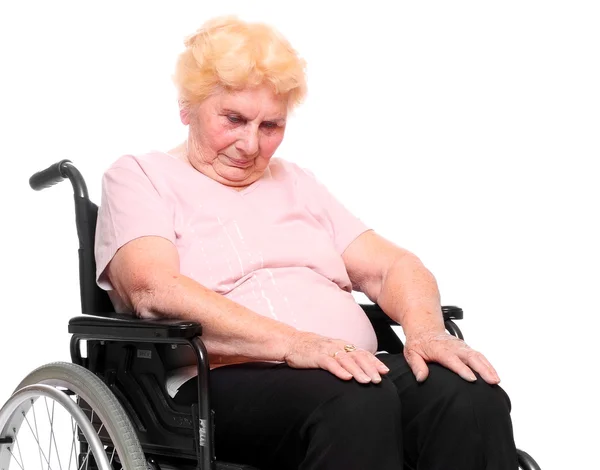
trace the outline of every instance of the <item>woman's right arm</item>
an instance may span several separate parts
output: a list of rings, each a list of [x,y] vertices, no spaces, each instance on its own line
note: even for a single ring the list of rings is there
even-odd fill
[[[256,313],[203,286],[192,279],[181,274],[179,268],[180,263],[176,247],[169,241],[159,236],[144,236],[128,242],[117,251],[107,267],[106,273],[114,288],[128,308],[141,317],[152,315],[201,322],[203,330],[203,341],[211,357],[223,356],[226,360],[241,356],[247,360],[287,362],[293,368],[322,368],[345,380],[355,377],[358,382],[380,381],[379,374],[386,373],[386,367],[368,351],[357,351],[351,354],[341,353],[339,359],[334,359],[331,354],[342,349],[347,342],[297,330],[288,325]]]

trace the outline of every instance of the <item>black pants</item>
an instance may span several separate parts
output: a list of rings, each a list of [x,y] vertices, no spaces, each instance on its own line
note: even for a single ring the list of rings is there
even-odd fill
[[[466,382],[454,373],[437,364],[429,364],[430,374],[424,383],[417,383],[402,354],[381,354],[377,356],[391,369],[380,384],[360,384],[353,380],[344,382],[326,371],[315,369],[294,369],[284,364],[254,363],[222,367],[211,371],[211,405],[215,413],[216,459],[253,465],[262,470],[399,470],[403,469],[428,470],[513,470],[518,468],[510,415],[510,401],[502,388],[485,383],[481,377],[474,383]],[[174,399],[178,402],[190,404],[197,396],[195,379],[184,384]]]

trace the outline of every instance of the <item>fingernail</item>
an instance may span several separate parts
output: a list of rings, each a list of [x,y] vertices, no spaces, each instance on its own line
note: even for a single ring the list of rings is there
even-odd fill
[[[371,378],[370,377],[366,375],[362,375],[361,378],[362,376],[362,380],[364,380],[368,382],[372,381],[371,380]]]
[[[420,371],[419,371],[416,376],[417,383],[418,382],[422,382],[424,379],[424,372]]]
[[[383,366],[383,370],[385,370],[387,372],[391,371],[390,370],[387,366]]]
[[[467,376],[468,380],[472,382],[475,382],[477,379],[475,375],[473,374],[471,374]]]
[[[382,379],[381,378],[380,376],[375,376],[371,378],[374,383],[380,383]]]

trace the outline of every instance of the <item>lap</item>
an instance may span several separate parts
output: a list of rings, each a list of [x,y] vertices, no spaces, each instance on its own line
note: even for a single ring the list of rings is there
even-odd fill
[[[457,394],[480,395],[500,395],[510,409],[509,398],[500,387],[487,384],[480,377],[476,383],[468,383],[451,371],[438,364],[428,364],[430,371],[429,377],[422,383],[417,382],[402,354],[379,354],[378,358],[387,365],[390,370],[381,384],[360,384],[354,380],[344,381],[321,369],[295,369],[283,364],[257,362],[221,367],[210,372],[211,404],[222,430],[231,425],[242,431],[239,415],[243,415],[247,420],[248,426],[254,429],[257,422],[279,421],[283,414],[287,416],[286,423],[299,419],[338,395],[353,395],[370,396],[374,399],[379,399],[394,389],[402,405],[404,416],[412,410],[417,414],[421,407],[432,401],[439,400],[442,395],[453,396]],[[191,380],[184,385],[176,396],[176,400],[181,403],[190,403],[196,400],[196,380]]]
[[[396,389],[391,381],[386,380],[379,384],[361,384],[353,380],[344,381],[321,369],[295,369],[284,364],[262,363],[249,363],[221,367],[210,372],[211,407],[215,413],[215,447],[217,458],[225,460],[249,463],[262,468],[295,468],[305,455],[315,424],[321,417],[317,415],[324,409],[339,415],[353,415],[356,408],[369,415],[386,410],[390,413],[397,398]],[[195,402],[197,395],[196,380],[191,380],[182,386],[175,398],[177,402],[186,404]],[[348,422],[347,428],[351,430],[353,423]]]
[[[492,402],[501,402],[508,412],[511,404],[501,387],[488,385],[480,377],[476,383],[468,383],[451,371],[437,364],[428,364],[430,373],[426,381],[418,384],[402,354],[381,354],[377,357],[391,369],[380,384],[360,384],[354,380],[344,381],[326,371],[318,369],[294,369],[286,365],[260,362],[226,366],[210,372],[211,406],[215,413],[215,434],[217,457],[233,460],[242,460],[255,451],[271,452],[278,448],[285,448],[285,454],[300,456],[306,450],[305,425],[316,412],[335,400],[344,399],[349,404],[335,408],[339,414],[341,409],[353,411],[375,405],[374,411],[380,413],[386,409],[400,418],[399,428],[404,431],[404,444],[416,450],[408,452],[407,457],[418,452],[418,441],[423,434],[424,417],[435,415],[451,401],[465,402],[470,408],[474,405],[485,407]],[[196,380],[191,380],[182,386],[175,398],[179,403],[193,403],[196,398]]]
[[[256,431],[257,422],[266,427],[271,422],[283,427],[289,427],[303,420],[311,413],[325,403],[338,397],[347,396],[358,400],[370,397],[381,400],[384,395],[388,401],[397,393],[392,381],[385,380],[380,384],[361,384],[354,380],[345,381],[324,370],[318,369],[295,369],[283,364],[257,362],[220,367],[210,371],[211,407],[215,412],[216,423],[221,429],[234,428],[241,434]],[[191,403],[197,399],[195,378],[183,385],[174,399],[180,403]]]

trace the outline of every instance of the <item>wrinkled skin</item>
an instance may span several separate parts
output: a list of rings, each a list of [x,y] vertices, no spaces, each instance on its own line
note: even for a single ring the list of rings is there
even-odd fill
[[[436,362],[455,372],[464,379],[470,381],[475,381],[476,377],[472,371],[478,372],[485,381],[491,384],[496,384],[500,382],[500,378],[494,368],[482,354],[470,348],[464,341],[444,332],[436,332],[424,331],[407,337],[404,349],[404,356],[418,381],[426,380],[428,373],[427,362]]]

